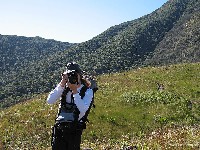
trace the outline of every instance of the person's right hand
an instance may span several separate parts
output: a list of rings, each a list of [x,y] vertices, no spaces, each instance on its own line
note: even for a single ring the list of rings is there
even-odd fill
[[[61,74],[62,79],[61,80],[60,84],[63,88],[65,86],[68,80],[68,77],[67,72],[66,74],[65,72]]]

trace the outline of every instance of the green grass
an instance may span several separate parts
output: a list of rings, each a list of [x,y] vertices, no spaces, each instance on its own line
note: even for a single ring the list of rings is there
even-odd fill
[[[91,110],[89,117],[90,122],[83,134],[82,147],[89,147],[95,149],[122,149],[127,146],[136,146],[140,149],[165,149],[169,146],[169,149],[176,149],[180,147],[183,149],[193,149],[198,148],[200,141],[199,125],[200,121],[200,90],[199,86],[200,80],[200,63],[194,64],[184,64],[172,66],[168,66],[156,68],[152,67],[143,68],[120,73],[102,75],[98,76],[99,90],[95,96],[95,102],[96,108]],[[50,148],[51,130],[57,111],[57,105],[47,105],[46,100],[47,94],[42,94],[29,101],[11,107],[0,112],[0,148],[2,144],[7,149],[46,149]],[[158,90],[158,84],[163,84],[164,90]]]

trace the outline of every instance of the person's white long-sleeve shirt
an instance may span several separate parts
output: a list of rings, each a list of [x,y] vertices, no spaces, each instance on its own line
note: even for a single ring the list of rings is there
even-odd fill
[[[77,90],[79,92],[75,94],[73,94],[74,99],[74,103],[75,103],[80,112],[79,117],[79,121],[85,114],[85,113],[88,109],[92,100],[93,96],[93,90],[88,88],[86,92],[85,91],[85,95],[82,100],[80,94],[79,96],[80,91],[83,86],[82,84]],[[47,102],[48,104],[52,104],[56,102],[59,98],[60,99],[62,94],[64,90],[64,87],[61,87],[59,83],[56,88],[50,92],[49,97],[48,95]],[[71,96],[72,92],[69,91],[66,96],[66,102],[69,103],[71,102]]]

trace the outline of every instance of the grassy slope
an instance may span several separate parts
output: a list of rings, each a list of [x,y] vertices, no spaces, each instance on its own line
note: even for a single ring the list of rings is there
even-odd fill
[[[185,64],[173,66],[168,66],[157,68],[144,68],[121,73],[103,75],[98,77],[99,86],[100,88],[95,97],[96,108],[92,110],[89,118],[90,122],[83,135],[83,147],[91,147],[95,149],[115,148],[119,149],[127,145],[136,145],[140,148],[167,148],[181,147],[187,149],[197,148],[200,141],[199,125],[200,117],[199,107],[200,103],[200,90],[199,86],[200,78],[200,63],[195,64]],[[46,149],[50,147],[51,127],[53,125],[55,116],[57,112],[57,105],[47,105],[45,100],[48,94],[39,95],[31,100],[1,111],[0,114],[0,148],[3,144],[6,148],[15,149],[19,148],[26,149]],[[164,84],[164,90],[160,92],[158,90],[158,84]],[[188,109],[188,102],[192,102],[192,108]]]

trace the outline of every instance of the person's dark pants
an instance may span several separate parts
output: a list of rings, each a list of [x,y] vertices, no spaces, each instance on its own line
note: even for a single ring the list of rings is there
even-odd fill
[[[83,129],[75,130],[73,131],[68,129],[64,127],[59,127],[55,125],[53,129],[52,142],[52,150],[80,150],[81,138],[82,133]]]

